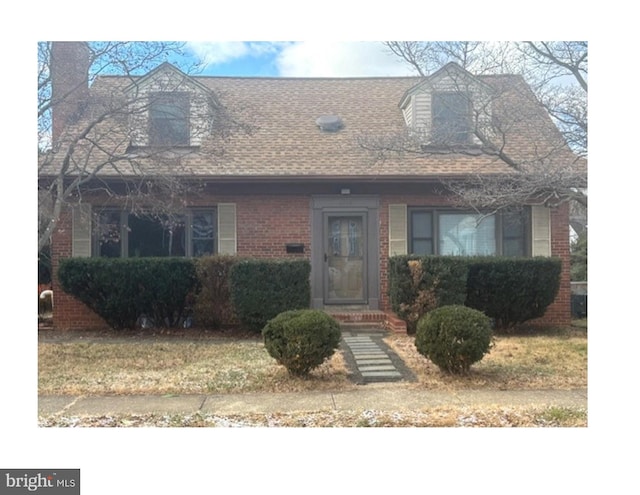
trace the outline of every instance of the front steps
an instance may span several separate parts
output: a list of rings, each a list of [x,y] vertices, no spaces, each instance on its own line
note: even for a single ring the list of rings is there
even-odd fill
[[[324,311],[340,322],[342,328],[354,331],[363,330],[373,330],[377,329],[400,333],[406,333],[406,323],[391,312],[387,312],[365,309],[361,310],[354,308],[325,308]]]

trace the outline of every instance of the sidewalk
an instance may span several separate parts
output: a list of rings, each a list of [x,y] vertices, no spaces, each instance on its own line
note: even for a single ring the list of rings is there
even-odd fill
[[[38,412],[41,417],[56,415],[143,414],[153,413],[168,414],[214,413],[219,414],[328,411],[345,410],[415,411],[447,405],[478,407],[485,406],[519,406],[542,407],[549,406],[587,408],[587,390],[522,390],[516,391],[482,390],[434,391],[414,389],[386,383],[368,384],[353,391],[335,392],[313,392],[207,395],[153,396],[39,396]]]

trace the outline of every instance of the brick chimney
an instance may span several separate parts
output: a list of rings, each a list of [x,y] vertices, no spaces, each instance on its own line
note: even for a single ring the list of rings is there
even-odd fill
[[[53,143],[57,142],[67,124],[72,123],[79,115],[83,103],[88,99],[88,77],[91,58],[91,52],[86,42],[52,42],[50,66],[52,90],[51,98],[52,106],[52,139]]]

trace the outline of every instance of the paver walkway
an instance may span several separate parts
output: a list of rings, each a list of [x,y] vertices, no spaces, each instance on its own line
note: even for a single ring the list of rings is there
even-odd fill
[[[343,331],[342,338],[342,347],[347,363],[353,372],[352,379],[358,383],[386,382],[403,380],[408,381],[415,381],[415,377],[404,364],[400,358],[384,343],[383,338],[386,332],[376,329],[356,331]]]

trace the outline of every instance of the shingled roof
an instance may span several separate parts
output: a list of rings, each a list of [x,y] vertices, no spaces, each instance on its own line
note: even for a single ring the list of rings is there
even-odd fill
[[[126,119],[112,120],[96,128],[108,141],[108,146],[120,155],[136,158],[135,166],[149,174],[171,172],[177,175],[225,179],[319,179],[338,178],[437,179],[463,176],[469,174],[501,174],[514,172],[514,168],[497,156],[483,153],[391,153],[380,161],[357,143],[364,136],[388,136],[404,133],[405,125],[399,104],[408,91],[424,80],[415,77],[357,78],[269,78],[193,77],[197,84],[208,89],[231,111],[254,126],[254,131],[249,136],[238,132],[224,142],[221,155],[219,137],[203,141],[201,146],[181,155],[179,168],[170,160],[138,159],[126,133]],[[504,143],[511,156],[525,161],[547,146],[556,146],[562,139],[546,113],[539,113],[541,126],[513,125]],[[490,76],[481,78],[486,84],[499,88],[517,88],[504,99],[505,109],[536,105],[532,94],[520,76]],[[92,115],[91,107],[117,97],[132,83],[131,78],[105,76],[96,78],[90,89],[91,99],[85,115]],[[104,166],[99,174],[104,177],[138,174],[126,160]],[[325,132],[318,127],[315,120],[324,115],[337,115],[342,121],[343,127],[335,132]],[[80,165],[104,162],[107,155],[93,148],[91,154],[74,160]],[[56,160],[42,172],[41,176],[54,175]],[[568,162],[574,159],[568,148],[558,163]]]

